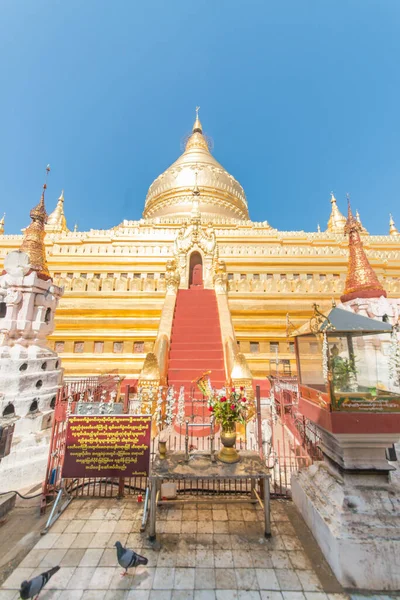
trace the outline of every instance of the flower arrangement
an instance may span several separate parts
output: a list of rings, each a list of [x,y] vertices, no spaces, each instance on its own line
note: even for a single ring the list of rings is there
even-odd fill
[[[229,392],[224,390],[220,391],[209,397],[208,406],[216,421],[221,424],[223,429],[228,429],[233,427],[236,422],[244,424],[246,423],[247,404],[244,387],[242,387],[238,390],[233,387]]]

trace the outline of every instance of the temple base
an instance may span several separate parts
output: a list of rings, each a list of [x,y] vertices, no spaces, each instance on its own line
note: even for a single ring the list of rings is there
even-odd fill
[[[293,500],[313,534],[325,557],[342,586],[349,589],[388,590],[400,590],[400,485],[392,479],[387,469],[381,469],[382,463],[381,457],[375,446],[368,450],[365,437],[362,441],[364,460],[364,468],[360,467],[360,448],[353,444],[351,450],[347,439],[347,448],[343,448],[343,440],[335,439],[336,447],[333,452],[332,438],[337,436],[324,436],[322,446],[325,452],[330,448],[329,457],[325,453],[325,461],[317,463],[306,469],[300,471],[292,476],[292,492]],[[350,468],[343,467],[343,463],[352,463]],[[394,441],[387,439],[387,448]],[[343,452],[337,452],[341,445]]]

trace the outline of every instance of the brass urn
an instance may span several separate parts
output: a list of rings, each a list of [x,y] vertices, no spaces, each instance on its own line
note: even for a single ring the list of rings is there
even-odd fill
[[[236,423],[230,423],[232,424],[223,425],[222,427],[220,436],[223,447],[221,449],[218,454],[218,460],[225,463],[232,464],[240,461],[240,456],[235,447],[236,441]]]

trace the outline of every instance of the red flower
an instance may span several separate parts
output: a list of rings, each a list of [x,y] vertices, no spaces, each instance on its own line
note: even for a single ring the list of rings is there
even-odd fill
[[[227,400],[226,396],[224,396],[220,398],[220,400],[221,402],[225,402]]]
[[[235,387],[232,387],[231,390],[233,392],[235,392]]]
[[[247,400],[244,396],[242,399],[242,402],[246,402]]]
[[[240,387],[240,391],[244,391],[245,388],[242,386]]]
[[[212,406],[209,406],[208,410],[211,412],[213,412],[213,410],[214,410]]]
[[[235,405],[233,404],[231,404],[231,409],[234,410],[235,410]]]

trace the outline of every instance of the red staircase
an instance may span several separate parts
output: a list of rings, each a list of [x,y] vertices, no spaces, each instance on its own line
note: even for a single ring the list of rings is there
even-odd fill
[[[217,303],[214,290],[207,290],[194,287],[187,290],[178,290],[171,336],[171,345],[169,357],[168,385],[174,385],[176,392],[179,393],[180,386],[184,386],[186,402],[185,409],[186,416],[189,417],[193,414],[210,418],[204,412],[204,407],[202,403],[192,403],[189,399],[189,395],[195,388],[195,398],[200,399],[201,393],[192,381],[205,371],[211,370],[210,378],[213,387],[220,388],[225,385],[225,375],[224,358]]]

